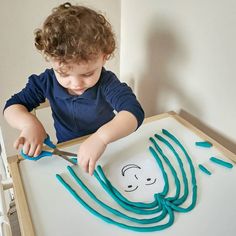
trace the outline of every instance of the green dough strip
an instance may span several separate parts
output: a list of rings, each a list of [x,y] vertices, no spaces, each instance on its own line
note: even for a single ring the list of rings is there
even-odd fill
[[[163,177],[165,184],[165,185],[162,192],[158,194],[160,194],[162,196],[168,195],[167,194],[169,190],[169,184],[167,175],[164,169],[164,167],[161,160],[155,150],[151,147],[149,147],[149,150],[152,154],[159,166],[162,171]],[[97,169],[99,173],[105,181],[107,185],[111,188],[113,188],[110,182],[105,175],[100,165]],[[120,196],[126,203],[130,204],[136,204],[133,202],[131,202],[126,199],[120,194]],[[137,205],[133,205],[135,206]]]
[[[119,191],[115,189],[105,175],[100,165],[97,168],[98,173],[101,175],[110,191],[108,193],[111,195],[115,195],[112,197],[118,198],[126,204],[137,207],[142,207],[149,208],[149,204],[151,203],[140,203],[132,202],[127,199],[119,193]],[[153,155],[159,166],[162,171],[163,176],[165,183],[164,189],[163,189],[162,193],[158,193],[162,196],[165,196],[167,193],[169,189],[168,178],[163,166],[163,165],[159,157],[155,151],[151,146],[149,149]],[[152,214],[157,212],[158,208],[155,208],[157,209],[147,210],[143,211],[143,214]],[[94,176],[99,180],[97,181],[101,181],[101,179]],[[157,204],[158,203],[155,203],[155,207]],[[120,201],[117,202],[120,204]],[[123,203],[122,206],[123,207],[124,207]]]
[[[163,207],[162,206],[161,204],[156,204],[159,205],[157,208],[151,209],[145,209],[133,206],[128,203],[131,201],[126,202],[125,200],[121,200],[112,190],[112,186],[110,182],[109,183],[110,187],[108,187],[108,183],[106,184],[98,177],[97,172],[93,172],[95,177],[99,182],[107,193],[122,207],[127,210],[133,212],[137,214],[147,215],[150,214],[154,214],[161,211]],[[102,168],[100,169],[98,165],[97,169],[102,177],[102,178],[106,178],[103,171],[102,172]],[[155,194],[154,196],[156,201],[158,200],[157,196],[160,195],[160,197],[162,197],[160,194]],[[109,181],[108,179],[105,180]]]
[[[134,202],[130,202],[129,200],[125,198],[120,194],[118,190],[112,186],[113,193],[114,191],[117,196],[122,196],[122,197],[125,202],[129,204],[131,203],[131,207],[133,205],[137,207],[144,208],[146,209],[153,208],[159,205],[159,207],[154,210],[149,211],[151,212],[145,212],[147,211],[142,212],[139,210],[134,210],[135,213],[140,214],[153,214],[159,212],[163,209],[162,206],[161,204],[160,206],[160,201],[157,197],[157,194],[155,194],[155,200],[151,203],[144,203],[138,202],[140,203]],[[94,172],[94,175],[99,182],[102,186],[112,197],[116,202],[121,202],[116,197],[112,196],[114,194],[109,191],[111,191],[105,184],[101,179],[98,174],[96,170]],[[129,207],[124,207],[125,209],[133,211],[133,208],[128,206]],[[77,164],[77,158],[71,158],[76,160],[74,160]],[[103,175],[105,176],[102,170],[101,168],[101,170]],[[122,202],[121,205],[123,205]]]
[[[209,148],[213,146],[212,145],[211,143],[207,141],[202,141],[204,142],[195,142],[196,147],[197,146]]]
[[[208,175],[211,175],[211,173],[207,168],[200,164],[198,166],[201,171]]]
[[[141,232],[150,232],[162,230],[172,225],[174,221],[174,215],[173,210],[180,212],[188,212],[195,207],[197,198],[197,187],[194,167],[188,154],[182,145],[174,135],[163,129],[162,132],[178,145],[182,150],[189,164],[191,173],[192,191],[192,202],[189,207],[185,208],[179,207],[178,205],[183,203],[186,199],[188,195],[188,189],[187,178],[184,170],[182,161],[177,153],[169,142],[160,136],[156,135],[154,136],[167,145],[175,155],[178,161],[182,174],[185,187],[184,194],[181,198],[177,199],[180,191],[180,183],[176,172],[169,160],[164,154],[153,138],[150,138],[155,147],[171,170],[171,172],[175,179],[176,187],[176,193],[174,197],[163,198],[168,194],[169,186],[168,178],[161,160],[156,151],[151,147],[149,147],[149,151],[151,152],[162,172],[165,185],[162,192],[154,194],[155,201],[151,203],[132,202],[125,198],[119,191],[115,189],[105,175],[100,165],[97,169],[98,173],[95,169],[94,175],[106,192],[122,207],[132,212],[143,215],[153,214],[162,211],[161,214],[155,217],[146,219],[142,219],[131,217],[105,204],[95,196],[79,178],[71,167],[68,167],[69,172],[76,181],[89,196],[98,204],[108,211],[119,217],[141,224],[147,224],[159,222],[165,218],[168,213],[169,217],[169,221],[165,224],[147,227],[138,227],[124,224],[111,219],[101,214],[86,203],[71,187],[60,175],[56,175],[57,178],[62,185],[90,212],[101,219],[105,221],[126,229]],[[158,206],[157,208],[151,209],[153,203],[153,206]]]
[[[179,155],[175,150],[174,148],[166,139],[159,135],[155,134],[155,137],[160,141],[164,143],[171,151],[174,155],[177,160],[181,170],[184,186],[184,192],[182,196],[174,201],[172,202],[176,205],[179,205],[183,203],[187,199],[189,192],[188,184],[188,180],[186,174],[183,164],[183,163]]]
[[[188,194],[185,194],[189,192],[185,190],[184,198],[178,199],[172,203],[166,199],[164,200],[167,200],[167,204],[172,207],[177,211],[182,212],[187,212],[191,210],[195,207],[197,198],[197,189],[195,173],[194,167],[192,163],[191,159],[185,149],[179,141],[170,133],[166,130],[163,129],[162,132],[178,145],[184,153],[186,157],[189,164],[192,178],[192,186],[193,184],[192,191],[192,202],[189,207],[185,208],[180,207],[176,206],[182,204],[187,198]],[[149,149],[152,153],[154,157],[157,161],[158,162],[161,169],[162,170],[164,170],[164,168],[159,157],[155,151],[152,147],[149,147]],[[165,183],[165,187],[167,187],[168,181],[166,173],[164,171],[163,175],[166,185]],[[170,143],[166,142],[164,143],[170,148],[174,150],[174,149]],[[164,192],[167,194],[169,186],[168,184],[168,188],[165,188]],[[182,174],[183,175],[185,175],[186,176],[184,171],[181,168]],[[103,172],[103,178],[107,180],[108,181],[105,176]],[[110,182],[108,182],[109,185],[112,186]],[[187,184],[185,180],[186,185],[187,187]],[[101,166],[100,169],[102,171]]]
[[[108,223],[114,224],[115,225],[126,229],[135,231],[140,232],[148,232],[159,231],[165,229],[169,227],[173,224],[174,220],[174,215],[171,209],[166,205],[164,205],[164,206],[168,212],[169,216],[169,220],[166,224],[148,227],[138,227],[125,224],[121,223],[111,219],[111,218],[105,216],[100,213],[87,204],[75,191],[61,176],[57,174],[56,176],[60,183],[72,194],[75,199],[91,213],[96,216]]]
[[[212,157],[209,159],[213,162],[218,164],[227,168],[233,168],[233,165],[230,163],[214,157]]]
[[[177,206],[170,202],[166,202],[170,207],[176,211],[183,212],[187,212],[191,210],[195,207],[197,199],[197,186],[196,181],[195,170],[191,159],[187,152],[183,146],[176,137],[166,130],[164,129],[162,129],[162,133],[164,134],[177,144],[181,149],[185,155],[185,156],[188,161],[189,165],[191,174],[192,190],[192,201],[190,205],[186,208],[181,207]]]
[[[154,146],[159,153],[160,153],[164,160],[166,162],[170,169],[172,174],[174,177],[175,182],[176,186],[176,193],[174,197],[169,197],[165,200],[170,201],[176,200],[179,196],[180,192],[180,182],[177,174],[173,166],[170,162],[169,160],[163,152],[162,150],[155,140],[151,137],[149,140],[154,144]]]
[[[69,172],[75,180],[88,195],[97,203],[105,209],[115,215],[128,220],[138,223],[142,224],[146,224],[155,223],[160,221],[163,219],[164,219],[167,214],[167,212],[166,208],[163,208],[163,210],[161,214],[156,217],[151,218],[147,219],[139,219],[131,217],[130,217],[119,211],[111,207],[104,203],[95,196],[87,187],[81,180],[78,176],[70,166],[67,167],[67,168]]]
[[[125,202],[123,203],[130,205],[132,208],[132,206],[140,208],[148,209],[153,208],[159,205],[158,201],[156,199],[152,202],[150,203],[134,202],[130,201],[126,198],[113,186],[112,185],[105,175],[103,171],[101,166],[99,164],[97,168],[97,173],[95,171],[95,176],[96,178],[100,183],[107,192],[107,190],[109,191],[109,195],[115,195],[115,199],[116,198],[120,199],[120,201]],[[104,180],[104,181],[100,178],[102,177]],[[102,184],[106,185],[106,187],[102,185]],[[100,174],[100,176],[97,174],[98,173]],[[103,182],[103,184],[101,183]]]

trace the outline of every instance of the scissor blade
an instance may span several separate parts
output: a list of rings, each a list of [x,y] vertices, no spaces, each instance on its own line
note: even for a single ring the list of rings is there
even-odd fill
[[[69,152],[58,150],[58,154],[61,155],[59,154],[73,157],[77,157],[77,154]]]
[[[56,154],[61,157],[65,160],[73,164],[73,165],[77,164],[75,162],[66,156],[61,154]]]

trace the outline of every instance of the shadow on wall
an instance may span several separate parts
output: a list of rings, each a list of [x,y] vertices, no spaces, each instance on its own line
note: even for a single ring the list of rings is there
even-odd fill
[[[209,127],[200,120],[192,115],[186,111],[182,109],[181,109],[179,113],[179,115],[190,122],[195,126],[201,130],[214,139],[221,144],[226,148],[235,154],[236,154],[236,143],[226,137],[225,136]]]
[[[136,89],[139,99],[144,108],[147,117],[161,113],[181,107],[191,107],[196,113],[200,114],[198,108],[190,98],[185,94],[184,89],[180,89],[184,86],[184,80],[180,78],[178,71],[184,67],[189,59],[186,53],[186,45],[183,47],[177,37],[176,33],[166,24],[159,20],[149,25],[155,26],[149,32],[147,40],[146,57],[146,68],[139,79]]]

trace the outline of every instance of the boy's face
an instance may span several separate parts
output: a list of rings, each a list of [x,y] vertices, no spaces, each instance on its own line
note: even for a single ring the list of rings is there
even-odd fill
[[[52,66],[54,70],[57,80],[61,86],[62,86],[67,89],[68,92],[72,95],[81,95],[89,88],[93,87],[98,81],[100,77],[101,71],[104,64],[105,64],[106,58],[104,54],[100,54],[99,57],[93,60],[86,62],[82,62],[78,64],[74,63],[63,64],[63,65],[57,61],[51,61]]]

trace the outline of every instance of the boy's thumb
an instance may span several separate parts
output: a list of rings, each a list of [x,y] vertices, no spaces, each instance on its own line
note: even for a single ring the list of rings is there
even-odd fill
[[[15,149],[19,149],[20,148],[24,145],[25,139],[24,137],[19,137],[14,143],[14,145],[13,145]]]

